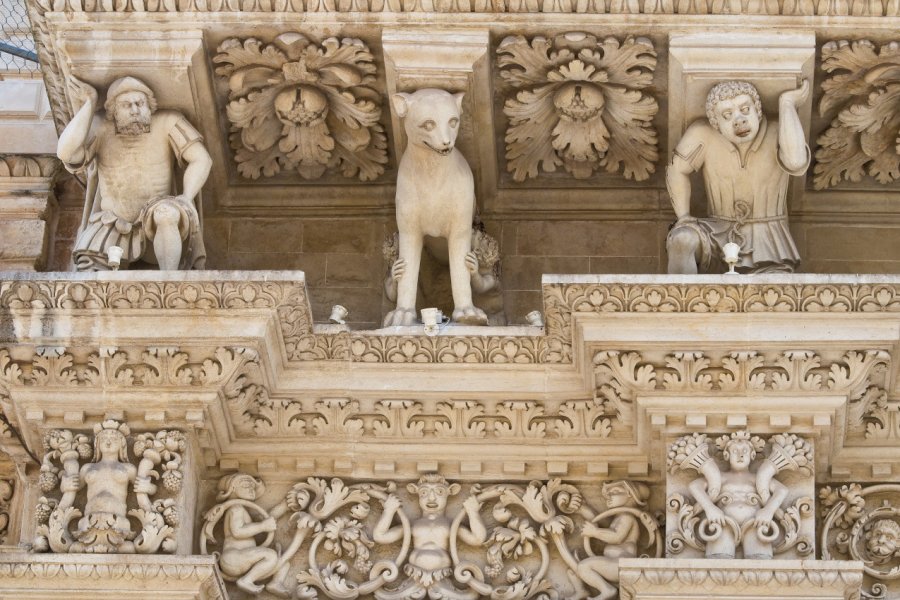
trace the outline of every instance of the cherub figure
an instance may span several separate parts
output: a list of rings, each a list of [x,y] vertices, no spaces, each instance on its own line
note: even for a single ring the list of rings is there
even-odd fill
[[[594,540],[605,544],[601,555],[577,560],[560,539],[557,545],[570,568],[569,577],[575,588],[575,595],[569,600],[608,600],[617,596],[618,568],[619,559],[637,557],[642,524],[642,515],[646,515],[645,524],[653,520],[643,512],[649,498],[649,489],[645,484],[619,480],[604,483],[601,488],[601,498],[606,502],[607,510],[583,524],[582,535],[587,541]],[[599,595],[589,596],[582,582],[597,590]],[[599,526],[595,523],[610,519],[607,526]]]
[[[258,594],[264,589],[278,597],[289,597],[289,592],[285,584],[290,559],[296,551],[300,544],[293,544],[282,554],[268,546],[272,540],[272,535],[261,545],[254,539],[262,533],[273,534],[277,528],[277,520],[288,511],[288,504],[283,501],[268,512],[254,503],[266,491],[263,482],[245,473],[235,473],[222,478],[218,485],[217,504],[204,515],[206,523],[201,540],[201,550],[205,553],[206,538],[214,541],[213,530],[220,519],[224,518],[224,538],[218,564],[225,576],[236,580],[236,585],[247,593]],[[255,521],[249,510],[264,516],[261,520]],[[273,579],[264,586],[256,582],[269,577]]]
[[[83,517],[79,520],[76,535],[78,542],[74,543],[71,551],[110,552],[131,553],[135,552],[133,541],[134,535],[127,514],[127,497],[130,484],[134,484],[136,493],[155,493],[155,486],[148,481],[137,481],[137,469],[128,459],[126,436],[130,433],[129,426],[113,421],[106,421],[95,426],[94,452],[92,462],[83,465],[77,476],[63,476],[60,489],[64,494],[75,492],[86,486],[86,502]]]
[[[871,530],[866,537],[866,548],[871,559],[876,565],[882,565],[887,563],[894,558],[900,556],[900,524],[893,520],[884,518],[878,520],[872,525]]]
[[[458,590],[448,578],[453,574],[453,564],[450,553],[451,519],[445,514],[448,498],[460,492],[459,484],[449,484],[444,477],[438,474],[426,474],[421,477],[417,483],[408,485],[407,489],[412,494],[418,495],[422,516],[412,522],[412,549],[404,569],[408,579],[396,589],[376,591],[374,596],[379,600],[405,600],[411,598],[422,598],[456,600],[476,599],[478,592]],[[380,544],[391,544],[400,541],[404,535],[403,526],[391,527],[396,514],[401,508],[401,500],[391,493],[384,501],[384,511],[373,531],[373,540]],[[479,513],[481,504],[473,494],[463,502],[463,509],[468,517],[469,527],[460,526],[456,533],[463,542],[470,545],[482,545],[487,539],[487,531]]]
[[[710,525],[721,528],[721,534],[706,544],[706,558],[734,558],[739,540],[745,559],[770,559],[774,556],[772,540],[767,538],[775,527],[773,520],[776,512],[789,494],[788,488],[774,478],[774,471],[762,468],[756,473],[750,472],[750,464],[766,444],[760,437],[750,435],[748,431],[739,431],[727,436],[721,436],[716,442],[730,468],[718,477],[708,475],[691,481],[688,487],[705,514]]]

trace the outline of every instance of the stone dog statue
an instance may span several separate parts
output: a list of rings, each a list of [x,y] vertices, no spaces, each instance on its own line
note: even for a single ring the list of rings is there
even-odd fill
[[[438,89],[423,89],[412,94],[400,93],[392,95],[392,104],[396,113],[404,122],[408,145],[400,161],[396,190],[396,211],[399,236],[399,257],[407,266],[398,283],[397,306],[385,316],[384,326],[411,325],[416,323],[416,294],[423,244],[446,240],[454,309],[452,315],[453,322],[482,326],[488,322],[485,312],[473,305],[471,277],[466,265],[466,257],[471,251],[472,224],[475,207],[474,180],[471,169],[462,155],[454,146],[459,129],[462,94],[452,94]]]

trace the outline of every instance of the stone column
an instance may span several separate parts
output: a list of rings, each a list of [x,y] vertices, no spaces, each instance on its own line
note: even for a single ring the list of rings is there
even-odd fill
[[[32,271],[44,269],[47,263],[50,229],[56,209],[56,200],[53,194],[53,186],[61,163],[54,157],[46,155],[8,155],[0,155],[0,270],[21,270]]]

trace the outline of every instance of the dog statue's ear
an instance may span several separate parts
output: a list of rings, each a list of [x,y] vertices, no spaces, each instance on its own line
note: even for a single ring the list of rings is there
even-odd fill
[[[464,97],[464,93],[460,91],[460,93],[453,94],[455,100],[460,114],[462,113],[462,102]]]
[[[412,95],[407,93],[397,93],[392,94],[391,99],[394,110],[398,117],[403,118],[408,114],[409,108],[412,102]]]

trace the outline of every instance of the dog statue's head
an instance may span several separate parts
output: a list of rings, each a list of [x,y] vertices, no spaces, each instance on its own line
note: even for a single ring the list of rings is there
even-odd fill
[[[427,148],[442,156],[448,156],[453,150],[459,129],[463,93],[452,94],[438,89],[422,89],[411,94],[405,93],[394,93],[391,98],[395,112],[404,122],[409,144]]]

